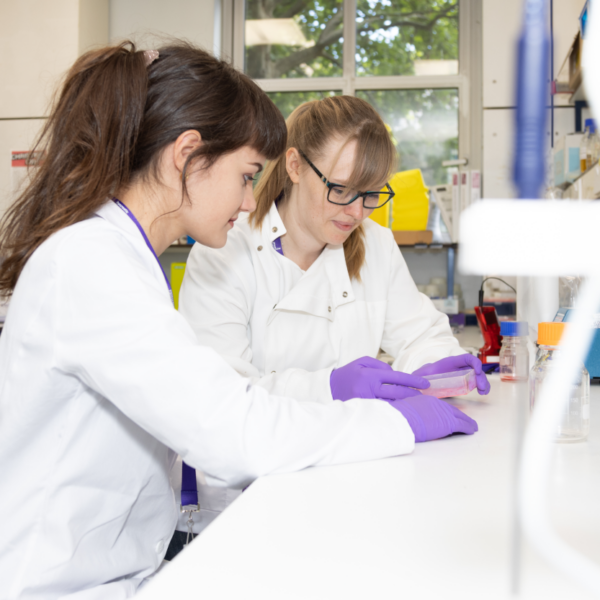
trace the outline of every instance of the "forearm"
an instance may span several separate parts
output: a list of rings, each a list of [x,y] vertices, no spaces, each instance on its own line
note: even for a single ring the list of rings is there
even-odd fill
[[[265,389],[271,394],[277,396],[283,396],[301,401],[328,403],[333,401],[330,384],[330,378],[333,367],[310,372],[299,368],[291,368],[278,372],[273,372],[266,374],[262,374],[250,363],[242,358],[225,356],[225,360],[241,375],[250,379],[252,385],[257,385]]]

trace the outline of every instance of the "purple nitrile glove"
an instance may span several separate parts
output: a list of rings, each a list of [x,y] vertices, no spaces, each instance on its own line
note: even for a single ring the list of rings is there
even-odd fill
[[[458,356],[451,356],[423,366],[412,373],[412,375],[423,376],[446,373],[460,370],[473,369],[475,372],[478,391],[480,395],[487,395],[490,390],[490,384],[483,370],[481,361],[475,356],[466,353]]]
[[[412,388],[427,389],[431,384],[422,377],[395,371],[388,364],[371,357],[365,356],[349,363],[342,367],[333,370],[330,377],[330,383],[333,399],[345,401],[353,398],[384,399],[388,400],[400,399],[412,396],[421,395],[418,389]]]
[[[414,433],[416,443],[424,442],[445,437],[454,433],[462,433],[470,435],[479,430],[476,422],[451,404],[432,396],[421,395],[417,397],[413,397],[400,400],[387,400],[388,404],[397,410],[405,417]]]

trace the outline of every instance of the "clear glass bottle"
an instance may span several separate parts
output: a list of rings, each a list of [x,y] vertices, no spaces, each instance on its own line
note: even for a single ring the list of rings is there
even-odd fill
[[[583,174],[587,169],[587,149],[589,134],[588,120],[586,120],[584,132],[580,144],[580,170]]]
[[[568,404],[565,408],[560,424],[556,432],[555,440],[559,442],[575,442],[585,440],[589,433],[590,382],[589,373],[582,364],[581,369],[572,385]],[[534,365],[530,374],[530,403],[531,409],[539,399],[542,390],[549,374],[555,366],[556,360],[560,355],[561,350],[559,344],[564,329],[565,323],[540,323],[538,327],[538,341],[539,347]]]
[[[528,337],[528,326],[527,322],[501,322],[502,346],[499,355],[500,380],[505,381],[526,381],[529,376],[529,353],[527,343]]]

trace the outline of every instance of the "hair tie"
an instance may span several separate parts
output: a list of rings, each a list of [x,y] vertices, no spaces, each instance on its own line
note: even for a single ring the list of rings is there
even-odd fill
[[[145,66],[148,67],[159,57],[159,52],[156,50],[147,50],[143,52],[145,60]]]

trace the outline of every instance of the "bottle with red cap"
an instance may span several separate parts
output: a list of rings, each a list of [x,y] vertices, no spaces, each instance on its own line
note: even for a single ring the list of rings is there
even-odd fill
[[[589,409],[590,405],[590,380],[589,373],[583,363],[577,376],[572,385],[568,404],[565,408],[560,424],[556,432],[555,439],[560,442],[576,442],[586,439],[589,433],[590,421]],[[557,359],[561,354],[560,342],[566,323],[557,323],[551,322],[538,324],[538,350],[535,363],[530,373],[530,401],[532,409],[538,400],[548,375],[555,368]]]

